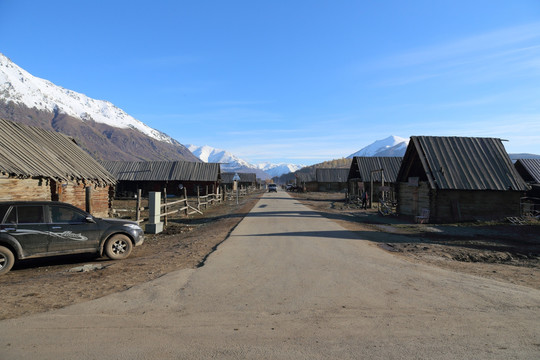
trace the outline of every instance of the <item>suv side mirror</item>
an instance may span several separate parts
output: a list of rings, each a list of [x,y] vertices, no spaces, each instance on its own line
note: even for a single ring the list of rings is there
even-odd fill
[[[92,216],[87,216],[86,218],[86,222],[91,223],[96,223]]]

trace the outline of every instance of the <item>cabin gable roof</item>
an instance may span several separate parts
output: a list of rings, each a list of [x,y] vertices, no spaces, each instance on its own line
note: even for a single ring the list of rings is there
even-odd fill
[[[417,177],[428,182],[432,189],[457,190],[507,190],[526,191],[528,187],[515,169],[499,138],[455,137],[412,136],[404,157],[398,176],[398,181],[405,182],[411,177]]]

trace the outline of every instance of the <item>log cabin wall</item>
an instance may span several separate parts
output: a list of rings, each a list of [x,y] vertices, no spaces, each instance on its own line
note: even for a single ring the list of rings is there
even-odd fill
[[[411,219],[421,214],[423,208],[430,210],[429,222],[438,223],[445,223],[482,220],[496,220],[511,216],[520,216],[520,198],[523,192],[515,191],[473,190],[430,190],[427,182],[420,182],[418,187],[411,186],[407,183],[399,183],[398,198],[398,213],[402,216]]]
[[[343,192],[347,190],[347,186],[348,184],[344,182],[340,183],[328,183],[322,182],[324,183],[318,183],[318,190],[316,191],[325,192]]]
[[[49,183],[46,179],[31,179],[11,178],[7,176],[0,176],[0,201],[47,201],[51,200],[51,195]]]
[[[90,212],[97,217],[108,217],[110,209],[112,205],[110,201],[110,186],[96,186],[91,183],[87,184],[69,181],[65,182],[52,182],[51,191],[53,200],[64,202],[74,205],[82,210],[87,211],[87,187],[90,187]]]
[[[512,216],[520,216],[520,198],[523,194],[518,191],[471,190],[437,190],[436,199],[432,208],[432,221],[437,222],[454,222],[484,220],[497,220]]]

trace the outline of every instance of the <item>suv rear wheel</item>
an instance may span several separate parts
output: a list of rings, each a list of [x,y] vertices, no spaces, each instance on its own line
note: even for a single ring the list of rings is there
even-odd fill
[[[130,238],[128,236],[121,234],[116,234],[108,239],[105,245],[105,255],[113,260],[121,260],[127,258],[130,254],[132,250],[133,245]]]
[[[0,246],[0,275],[9,272],[12,267],[14,264],[15,259],[13,254],[11,250],[3,246]]]

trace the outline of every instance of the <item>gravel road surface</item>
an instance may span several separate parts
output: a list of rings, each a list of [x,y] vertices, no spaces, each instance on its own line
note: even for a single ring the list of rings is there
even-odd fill
[[[0,359],[344,359],[540,359],[540,291],[528,288],[409,262],[384,251],[304,206],[284,192],[266,194],[228,238],[207,260],[203,267],[170,273],[158,279],[100,299],[41,314],[0,321]]]

